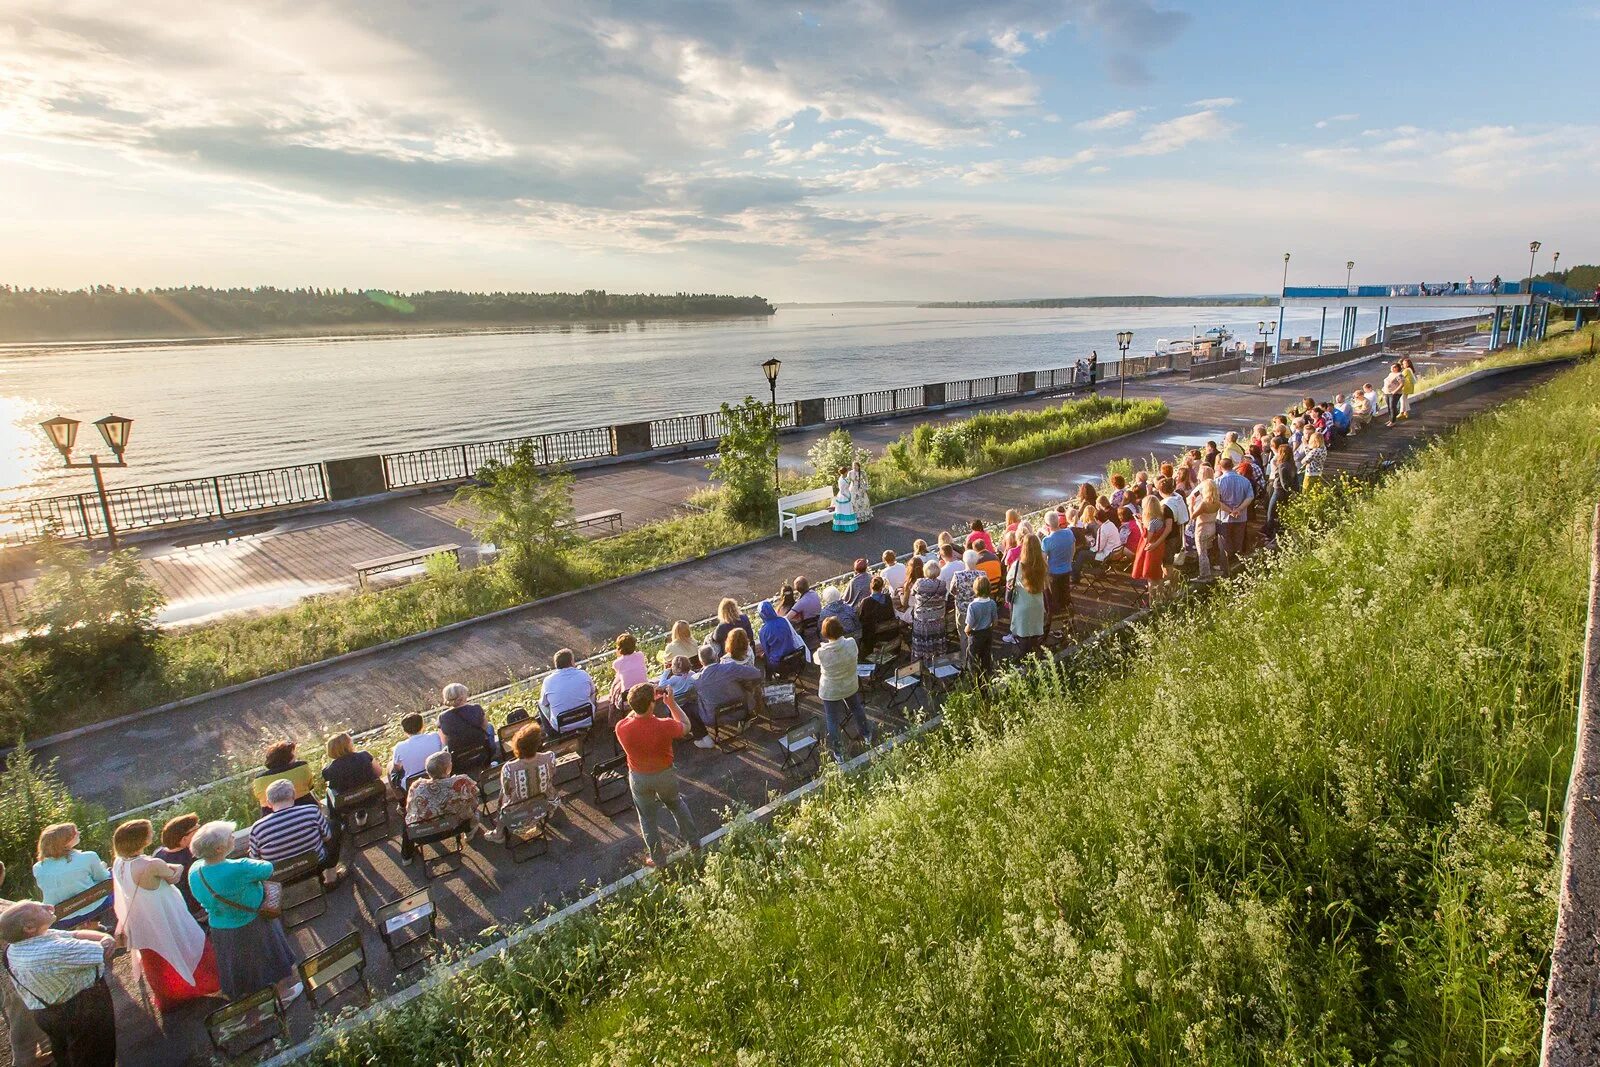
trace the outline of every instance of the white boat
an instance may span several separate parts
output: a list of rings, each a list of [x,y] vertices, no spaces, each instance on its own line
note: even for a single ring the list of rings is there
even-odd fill
[[[1158,339],[1156,343],[1155,354],[1160,355],[1192,354],[1198,349],[1202,355],[1217,355],[1230,350],[1228,343],[1235,337],[1226,327],[1218,326],[1194,337],[1176,340]]]

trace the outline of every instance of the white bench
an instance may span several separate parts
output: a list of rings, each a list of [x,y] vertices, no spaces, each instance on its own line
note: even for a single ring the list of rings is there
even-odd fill
[[[798,514],[797,509],[813,505],[833,502],[834,496],[831,488],[818,488],[801,493],[782,497],[778,501],[779,531],[781,536],[785,529],[790,529],[796,542],[801,528],[832,521],[832,511],[827,509]]]

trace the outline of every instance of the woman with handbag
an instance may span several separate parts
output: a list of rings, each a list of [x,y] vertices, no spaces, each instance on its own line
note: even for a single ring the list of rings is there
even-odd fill
[[[294,980],[294,959],[281,923],[281,887],[270,881],[274,865],[264,860],[228,858],[234,849],[236,824],[220,820],[207,823],[196,832],[190,848],[197,858],[188,875],[192,891],[208,915],[221,990],[231,1001],[274,985],[284,1005],[302,995],[302,985]]]
[[[214,995],[220,990],[214,955],[203,930],[191,914],[176,884],[183,874],[181,868],[145,854],[155,835],[150,821],[139,819],[118,825],[113,836],[114,863],[112,869],[118,936],[136,960],[157,1011],[164,1014],[192,1000]]]

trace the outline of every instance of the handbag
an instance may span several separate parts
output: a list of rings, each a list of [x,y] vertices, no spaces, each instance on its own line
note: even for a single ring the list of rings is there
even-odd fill
[[[263,899],[259,908],[251,909],[217,893],[210,885],[202,869],[198,873],[202,883],[215,899],[240,911],[252,913],[265,920],[278,919],[282,913],[282,885],[269,880],[263,883]]]

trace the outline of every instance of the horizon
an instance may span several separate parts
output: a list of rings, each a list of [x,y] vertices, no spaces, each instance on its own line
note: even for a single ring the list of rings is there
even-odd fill
[[[383,290],[761,293],[774,303],[1042,300],[1015,293],[1186,295],[1275,293],[1288,251],[1290,285],[1340,283],[1352,258],[1358,282],[1525,274],[1530,239],[1572,264],[1597,261],[1600,226],[1586,199],[1600,173],[1600,126],[1566,116],[1582,58],[1600,44],[1600,7],[1578,2],[1549,9],[1536,47],[1487,50],[1482,26],[1506,11],[1480,2],[1412,9],[1361,2],[1310,12],[1248,3],[1220,11],[1180,0],[1010,0],[988,5],[676,6],[531,3],[379,12],[353,0],[262,11],[242,4],[199,9],[159,0],[133,11],[99,0],[21,0],[0,16],[0,60],[10,76],[0,99],[0,177],[18,205],[0,227],[0,272],[25,288],[82,288],[110,275],[129,288],[171,288],[203,275],[216,287],[341,288],[326,279],[361,275]]]

